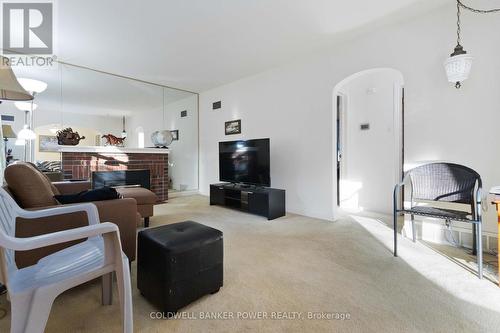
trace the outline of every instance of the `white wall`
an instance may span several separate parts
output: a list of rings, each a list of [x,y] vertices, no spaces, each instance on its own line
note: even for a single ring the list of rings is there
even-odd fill
[[[144,135],[145,147],[152,147],[151,134],[156,131],[161,130],[179,130],[179,140],[172,143],[169,147],[170,151],[169,156],[169,177],[171,177],[173,188],[178,190],[185,185],[186,190],[194,190],[198,189],[198,96],[191,93],[189,97],[180,99],[173,102],[165,101],[164,112],[160,99],[160,103],[157,108],[145,109],[139,112],[134,112],[126,118],[126,127],[129,134],[127,138],[127,146],[132,147],[138,147],[138,132],[143,131]],[[181,118],[180,112],[185,110],[189,113],[187,117]]]
[[[395,153],[398,148],[395,139],[399,127],[395,128],[395,113],[401,110],[395,110],[395,98],[400,99],[400,94],[395,94],[395,87],[401,87],[400,74],[391,70],[365,72],[339,87],[343,100],[341,133],[342,158],[341,169],[342,173],[340,187],[341,207],[351,209],[355,211],[364,210],[389,214],[392,212],[392,191],[399,171],[396,167],[399,155]],[[369,129],[363,130],[359,129],[362,124],[368,124]]]
[[[500,49],[496,33],[500,28],[499,16],[463,14],[463,46],[476,57],[470,77],[459,91],[447,82],[442,63],[455,47],[456,11],[455,4],[451,2],[446,7],[426,15],[390,26],[382,27],[355,40],[340,44],[316,57],[278,68],[200,94],[200,189],[204,195],[208,193],[210,183],[218,181],[217,142],[228,138],[224,136],[224,121],[241,118],[243,131],[241,138],[271,137],[271,165],[272,186],[287,189],[287,209],[292,212],[328,219],[333,218],[333,158],[334,146],[332,90],[336,84],[349,75],[368,68],[391,67],[401,71],[404,75],[406,99],[405,120],[405,162],[409,163],[425,160],[449,160],[467,165],[475,169],[482,175],[485,189],[500,183],[500,155],[496,149],[495,135],[500,118],[500,62],[498,56]],[[496,221],[493,208],[489,207],[486,219],[486,230],[496,231]],[[223,110],[211,111],[211,104],[222,99]]]
[[[165,110],[165,129],[179,131],[179,141],[173,141],[169,147],[170,149],[169,160],[169,176],[172,181],[172,185],[174,189],[179,190],[182,188],[188,190],[198,190],[198,96],[194,95],[166,105]],[[187,111],[187,117],[181,117],[181,111]]]
[[[322,74],[324,67],[313,62],[306,65],[280,69],[236,82],[220,88],[200,94],[200,191],[204,194],[208,194],[210,183],[218,182],[218,141],[243,139],[270,138],[271,150],[271,187],[286,189],[287,210],[306,215],[327,218],[332,218],[332,133],[331,102],[333,85],[329,85]],[[242,119],[242,134],[226,136],[224,132],[224,121]],[[222,109],[212,110],[212,102],[222,100]]]
[[[163,109],[161,100],[160,100],[157,108],[145,109],[139,112],[135,112],[131,115],[126,117],[126,130],[128,134],[126,141],[126,147],[139,147],[138,134],[140,131],[144,131],[144,147],[152,147],[154,146],[151,140],[151,136],[153,132],[164,129],[163,116]]]

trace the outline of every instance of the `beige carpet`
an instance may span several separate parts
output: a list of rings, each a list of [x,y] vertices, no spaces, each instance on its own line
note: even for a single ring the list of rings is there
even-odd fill
[[[256,320],[245,319],[211,320],[178,319],[174,320],[151,320],[150,313],[156,310],[142,298],[135,287],[135,264],[133,268],[134,322],[136,332],[239,332],[244,331],[267,332],[402,332],[491,332],[500,329],[500,289],[488,280],[479,281],[473,274],[423,245],[401,240],[400,258],[391,257],[391,230],[374,219],[363,217],[345,217],[333,223],[291,214],[281,219],[269,222],[262,218],[220,207],[209,207],[207,198],[199,196],[173,198],[168,204],[157,206],[152,226],[191,219],[224,231],[225,263],[224,286],[219,293],[205,297],[184,309],[186,316],[198,318],[207,312],[234,317],[263,311],[262,316],[286,315],[282,312],[299,312],[299,318]],[[118,302],[111,306],[100,306],[100,284],[91,283],[67,292],[57,299],[53,307],[46,332],[117,332],[121,331]],[[349,314],[349,320],[324,319],[320,320],[307,320],[308,312]],[[9,322],[8,317],[0,321],[0,332],[8,332]],[[0,299],[0,307],[9,307],[3,295]]]

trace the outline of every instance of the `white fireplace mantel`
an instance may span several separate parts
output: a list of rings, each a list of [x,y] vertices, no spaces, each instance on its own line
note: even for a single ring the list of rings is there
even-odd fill
[[[111,146],[58,146],[55,151],[63,153],[110,153],[122,153],[126,154],[129,153],[133,153],[162,154],[168,154],[170,150],[162,148],[134,148]]]

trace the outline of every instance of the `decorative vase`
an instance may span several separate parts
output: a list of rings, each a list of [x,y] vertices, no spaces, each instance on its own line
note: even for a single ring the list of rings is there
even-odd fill
[[[160,131],[156,131],[152,133],[151,138],[152,143],[157,147],[166,147],[171,144],[173,140],[173,136],[169,130],[162,130]]]

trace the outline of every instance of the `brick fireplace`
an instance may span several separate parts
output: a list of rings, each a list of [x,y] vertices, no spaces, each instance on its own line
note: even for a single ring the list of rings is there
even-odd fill
[[[87,147],[89,151],[84,151],[86,147],[62,148],[61,151],[62,168],[64,175],[64,179],[80,179],[91,180],[92,172],[97,171],[141,170],[145,169],[150,170],[150,178],[151,189],[159,198],[162,201],[168,200],[168,151],[153,148],[139,149],[131,149],[110,147],[109,150],[104,147]]]

